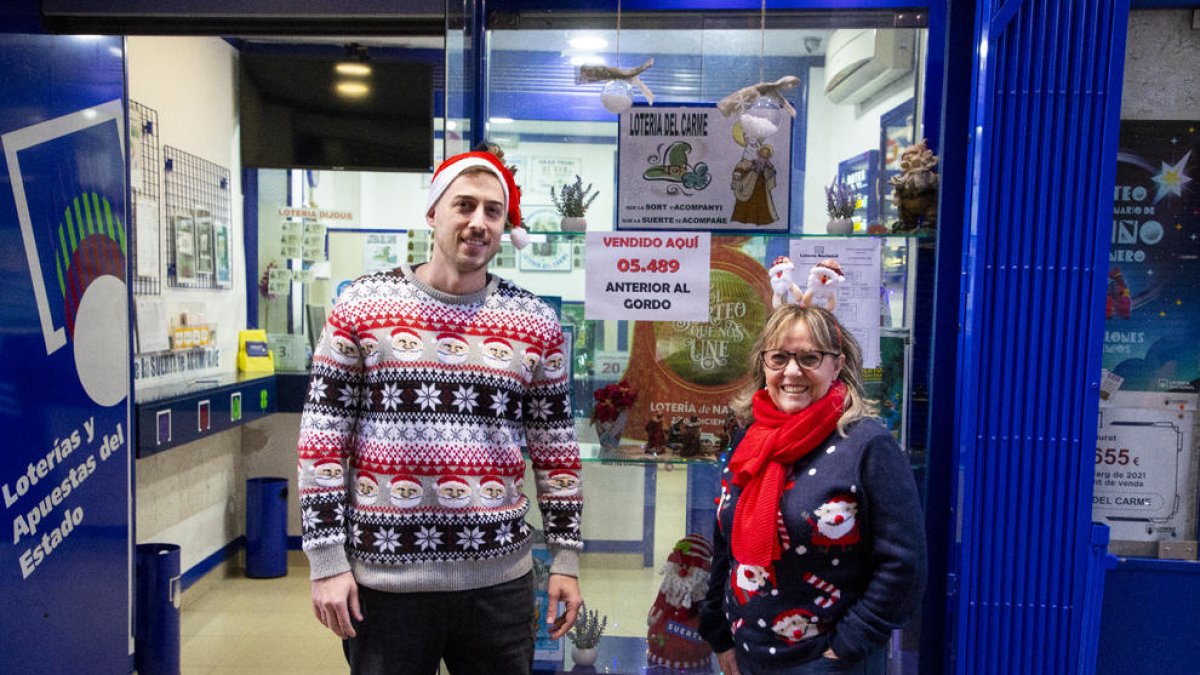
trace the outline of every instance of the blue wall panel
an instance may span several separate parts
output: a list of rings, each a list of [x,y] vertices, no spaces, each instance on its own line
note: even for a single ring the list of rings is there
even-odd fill
[[[963,289],[958,354],[960,381],[956,434],[960,512],[956,557],[958,584],[955,673],[1075,673],[1093,647],[1097,605],[1087,592],[1098,571],[1090,541],[1090,507],[1103,315],[1101,305],[1114,177],[1127,0],[1028,0],[978,4],[969,188],[962,254]]]
[[[0,247],[5,253],[0,269],[0,405],[0,485],[4,530],[0,551],[0,588],[4,589],[4,610],[0,617],[0,673],[117,673],[130,671],[130,523],[131,443],[127,262],[123,55],[119,39],[0,34],[0,71],[5,74],[5,103],[0,108]]]

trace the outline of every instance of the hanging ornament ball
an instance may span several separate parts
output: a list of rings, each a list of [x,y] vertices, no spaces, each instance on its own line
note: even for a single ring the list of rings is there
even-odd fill
[[[772,135],[778,131],[784,115],[786,114],[782,106],[770,99],[761,97],[756,100],[754,104],[742,112],[740,119],[745,135],[751,138],[763,139]]]
[[[633,100],[633,87],[627,80],[611,80],[602,88],[601,99],[604,106],[609,112],[618,114],[626,111],[631,107]]]

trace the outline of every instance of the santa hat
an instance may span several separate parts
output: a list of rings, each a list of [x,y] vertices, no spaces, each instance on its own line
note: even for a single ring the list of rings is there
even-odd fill
[[[792,261],[786,256],[781,255],[776,258],[770,267],[774,267],[783,264],[792,264]]]
[[[689,534],[676,543],[667,560],[681,567],[698,568],[709,570],[711,566],[712,550],[711,544],[708,539],[698,534]]]
[[[573,471],[565,469],[558,469],[550,471],[548,475],[549,478],[553,478],[561,476],[575,478],[579,477],[577,473]]]
[[[520,208],[520,191],[512,174],[495,155],[489,152],[472,151],[448,158],[440,165],[433,177],[427,199],[426,211],[431,210],[453,181],[468,167],[483,167],[495,175],[500,181],[504,194],[508,222],[511,226],[510,237],[514,246],[518,249],[522,249],[528,244],[528,234],[522,226]]]
[[[370,473],[362,471],[359,471],[357,474],[356,481],[363,480],[367,480],[373,484],[378,485],[378,481],[376,477]]]
[[[342,466],[338,460],[331,458],[324,458],[314,462],[313,467],[314,473],[324,468],[336,467],[337,469],[341,470]]]
[[[839,278],[844,280],[844,274],[840,265],[836,259],[830,258],[822,260],[816,264],[816,267],[823,267],[828,269],[835,273]]]
[[[465,342],[465,339],[461,336],[457,334],[453,333],[441,333],[436,336],[436,341],[440,343],[448,340],[461,342]]]
[[[524,355],[531,355],[541,357],[541,352],[537,348],[533,346],[528,346],[524,351]]]
[[[349,332],[343,329],[335,329],[332,336],[334,339],[338,338],[342,338],[353,343],[353,339]]]
[[[391,336],[395,337],[399,335],[403,335],[408,336],[419,339],[418,333],[410,329],[401,327],[395,329],[391,332]]]
[[[480,484],[481,486],[494,483],[503,486],[503,481],[499,477],[492,475],[485,475],[480,480]]]
[[[415,478],[409,475],[397,475],[390,480],[389,484],[394,486],[403,483],[411,483],[419,486],[420,482]]]
[[[496,337],[492,337],[485,340],[484,343],[485,346],[498,345],[507,348],[510,352],[512,349],[510,343],[500,338]]]
[[[437,487],[440,487],[451,484],[459,484],[465,486],[467,485],[465,479],[454,475],[447,475],[438,478],[436,482]]]

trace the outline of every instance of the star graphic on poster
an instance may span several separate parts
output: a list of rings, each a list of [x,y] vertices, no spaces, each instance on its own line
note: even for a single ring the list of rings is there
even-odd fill
[[[1151,178],[1158,185],[1154,203],[1156,203],[1168,194],[1173,194],[1177,196],[1182,196],[1182,187],[1192,179],[1183,172],[1191,155],[1190,151],[1173,166],[1162,161],[1160,172]]]

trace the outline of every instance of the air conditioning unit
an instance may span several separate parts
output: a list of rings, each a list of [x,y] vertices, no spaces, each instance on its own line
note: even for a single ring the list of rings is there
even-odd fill
[[[837,104],[856,104],[867,100],[901,77],[912,71],[916,36],[914,29],[838,29],[830,37],[827,44],[825,63],[825,92],[830,101]]]

